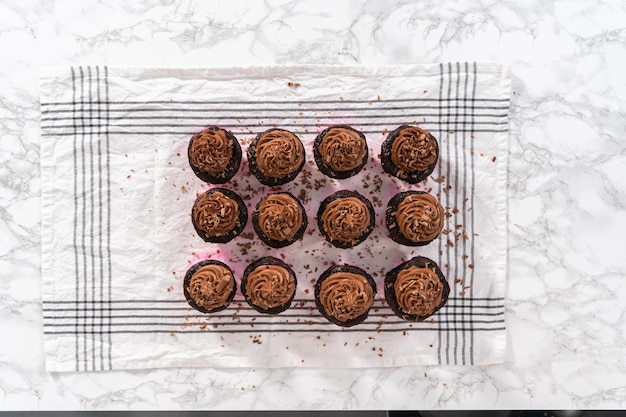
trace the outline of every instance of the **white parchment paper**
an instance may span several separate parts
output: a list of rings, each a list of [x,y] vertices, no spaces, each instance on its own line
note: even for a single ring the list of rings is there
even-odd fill
[[[42,111],[43,289],[46,368],[52,371],[79,371],[183,366],[202,367],[385,367],[430,364],[472,365],[502,362],[505,350],[504,289],[506,274],[506,173],[508,110],[510,89],[508,67],[495,64],[453,63],[447,64],[371,67],[288,66],[208,69],[121,69],[92,66],[45,70],[41,79]],[[303,239],[284,249],[270,249],[255,236],[250,218],[242,235],[227,244],[207,244],[195,234],[189,214],[196,196],[210,188],[192,173],[187,160],[187,145],[192,134],[212,124],[231,130],[242,144],[244,159],[236,176],[224,186],[243,196],[250,214],[261,197],[271,191],[286,190],[302,199],[310,222]],[[189,308],[184,299],[181,282],[188,267],[206,258],[222,260],[232,268],[239,283],[246,265],[265,255],[280,257],[297,273],[298,287],[292,308],[274,318],[257,313],[246,304],[239,290],[231,307],[219,313],[207,316]],[[449,304],[425,323],[407,323],[396,317],[384,301],[383,281],[385,272],[417,254],[438,262],[451,287]],[[327,322],[318,312],[313,301],[314,282],[333,263],[349,263],[368,270],[379,286],[375,305],[365,323],[345,330]],[[411,249],[389,239],[383,215],[388,201],[396,192],[409,189],[428,191],[439,198],[448,215],[443,235],[427,246]],[[402,124],[415,124],[427,129],[440,141],[440,160],[431,178],[412,187],[381,171],[380,146],[387,133]],[[260,184],[249,172],[244,150],[255,135],[273,126],[294,131],[304,143],[308,160],[296,181],[271,189]],[[357,191],[372,201],[376,211],[376,229],[364,243],[352,249],[336,249],[322,239],[315,220],[320,201],[341,188]],[[370,161],[356,177],[335,181],[319,173],[313,159],[312,144],[316,134],[331,124],[348,124],[366,133]]]

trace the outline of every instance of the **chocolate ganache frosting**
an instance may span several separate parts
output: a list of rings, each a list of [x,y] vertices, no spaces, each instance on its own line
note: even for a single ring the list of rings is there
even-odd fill
[[[297,232],[302,225],[303,219],[301,206],[288,194],[282,193],[268,195],[258,206],[258,224],[263,233],[270,239],[280,241],[291,239]]]
[[[327,314],[335,318],[342,323],[356,318],[366,313],[370,309],[373,304],[374,298],[372,288],[366,278],[359,274],[347,272],[336,272],[327,277],[321,284],[319,296],[319,300]]]
[[[366,231],[370,225],[370,214],[368,208],[362,201],[355,197],[346,197],[337,199],[328,204],[322,215],[322,222],[326,233],[329,239],[344,242],[353,242],[358,240]]]
[[[228,166],[233,156],[233,143],[231,139],[227,137],[223,130],[211,130],[207,129],[195,135],[192,140],[189,151],[191,161],[197,168],[214,176],[218,176],[222,175]]]
[[[400,231],[405,238],[414,242],[430,241],[436,238],[442,230],[444,222],[444,210],[435,197],[427,193],[422,193],[418,194],[411,194],[405,197],[399,204],[397,209],[396,220]]]
[[[189,295],[198,306],[208,310],[212,310],[229,305],[229,296],[232,294],[234,277],[228,269],[220,265],[210,264],[201,267],[193,274],[189,282],[188,289]]]
[[[232,199],[217,190],[216,192],[209,194],[204,194],[194,206],[192,215],[195,225],[210,237],[222,236],[226,235],[234,229],[239,223],[239,207],[236,201]]]
[[[437,143],[428,132],[420,128],[407,126],[400,131],[394,141],[391,148],[391,158],[393,163],[405,172],[423,171],[436,162],[437,158]]]
[[[442,300],[443,286],[439,278],[435,272],[428,268],[421,268],[413,265],[408,268],[400,271],[397,276],[394,286],[394,290],[398,305],[402,311],[408,314],[420,316],[426,316],[432,314],[435,309],[439,306]]]
[[[339,127],[329,129],[329,130],[324,136],[319,147],[319,151],[321,155],[323,162],[332,169],[339,172],[345,172],[356,168],[361,165],[367,152],[367,147],[366,143],[358,133],[352,130]]]
[[[301,142],[290,132],[282,130],[271,130],[260,137],[256,145],[256,163],[260,171],[268,177],[275,178],[281,178],[293,173],[299,169],[304,160],[304,150]]]
[[[296,286],[294,277],[289,272],[286,268],[278,265],[269,265],[265,264],[257,267],[247,276],[246,293],[251,303],[266,310],[281,306],[289,302],[294,295]]]

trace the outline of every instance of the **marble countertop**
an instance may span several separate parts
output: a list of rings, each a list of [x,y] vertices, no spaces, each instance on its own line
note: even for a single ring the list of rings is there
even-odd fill
[[[0,3],[0,331],[0,409],[300,409],[563,408],[626,408],[626,262],[623,233],[626,228],[626,143],[626,48],[626,4],[618,1],[459,1],[445,9],[428,1],[302,1],[110,2],[48,2],[8,0]],[[513,87],[510,124],[509,206],[509,271],[506,308],[509,341],[506,364],[483,367],[432,367],[348,370],[280,369],[168,369],[134,372],[48,374],[43,365],[40,253],[40,202],[38,73],[41,67],[83,64],[123,66],[207,67],[212,66],[318,63],[331,64],[392,64],[445,62],[449,61],[498,61],[512,64]]]

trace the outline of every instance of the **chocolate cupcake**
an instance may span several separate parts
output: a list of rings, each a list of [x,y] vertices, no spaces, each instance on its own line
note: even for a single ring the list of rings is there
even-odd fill
[[[433,241],[441,233],[445,219],[444,209],[434,196],[422,191],[407,191],[396,194],[389,202],[386,211],[386,223],[391,238],[396,242],[408,246],[423,246]]]
[[[190,140],[188,148],[188,155],[189,163],[194,173],[201,179],[206,182],[214,184],[221,184],[225,183],[235,175],[240,166],[242,154],[241,148],[239,142],[233,134],[219,127],[209,127],[204,130],[194,135]]]
[[[340,248],[348,248],[356,246],[363,242],[373,230],[375,223],[375,213],[371,202],[356,192],[343,190],[335,193],[326,198],[320,206],[317,217],[318,221],[318,227],[324,238],[334,246]]]
[[[282,312],[289,308],[294,297],[297,284],[296,276],[293,270],[286,264],[280,260],[274,257],[269,256],[258,259],[245,269],[243,278],[241,282],[241,291],[249,305],[259,312],[274,315]]]
[[[252,215],[253,226],[256,233],[262,241],[271,247],[276,248],[286,247],[302,237],[308,224],[306,212],[299,200],[290,193],[286,192],[280,192],[278,193],[270,194],[262,198],[257,205]]]
[[[423,321],[444,306],[449,296],[450,288],[443,274],[437,264],[429,258],[417,256],[398,266],[387,273],[385,279],[385,297],[388,304],[397,316],[409,321]]]
[[[362,133],[347,125],[334,125],[322,131],[316,138],[314,142],[314,159],[320,171],[327,176],[332,178],[343,179],[351,177],[357,174],[363,167],[366,163],[368,158],[368,148],[366,138]]]
[[[369,311],[373,304],[376,291],[376,284],[372,277],[365,271],[357,267],[349,265],[335,265],[323,272],[315,285],[315,302],[322,315],[331,322],[339,326],[348,327],[361,323],[367,318]]]
[[[255,177],[264,185],[273,186],[281,185],[289,182],[296,178],[303,166],[305,161],[305,151],[301,141],[296,135],[286,130],[280,129],[270,129],[258,135],[249,146],[247,152],[250,170]]]
[[[199,236],[205,241],[215,243],[224,243],[228,242],[241,233],[247,222],[247,209],[241,197],[234,192],[223,188],[213,188],[202,194],[196,200],[192,209],[192,222],[195,229]]]
[[[381,162],[384,171],[400,179],[412,184],[422,181],[432,173],[438,160],[439,154],[438,141],[428,131],[420,128],[406,125],[402,125],[391,132],[381,146]]]
[[[219,261],[213,260],[204,260],[192,266],[187,272],[184,279],[183,288],[185,297],[190,306],[199,311],[205,313],[213,313],[225,309],[233,299],[236,291],[236,282],[232,270],[225,264]]]

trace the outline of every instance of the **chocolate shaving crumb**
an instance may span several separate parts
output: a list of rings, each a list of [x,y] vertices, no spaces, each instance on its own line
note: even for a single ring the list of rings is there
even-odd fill
[[[306,190],[307,189],[301,188],[303,189],[300,189],[298,196],[297,196],[300,201],[305,204],[309,202],[310,200],[310,199]]]

